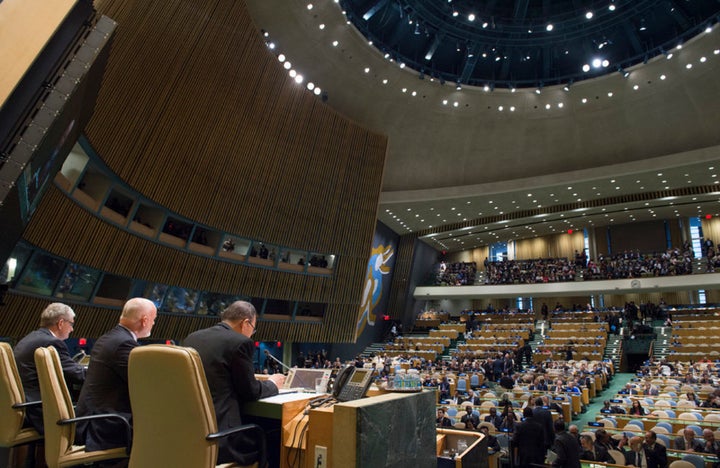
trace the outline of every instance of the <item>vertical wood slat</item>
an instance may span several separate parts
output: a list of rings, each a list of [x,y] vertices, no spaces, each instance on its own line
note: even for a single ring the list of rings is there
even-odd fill
[[[52,188],[41,204],[26,233],[27,241],[69,260],[115,274],[194,289],[328,304],[324,325],[276,323],[263,327],[273,339],[345,341],[354,339],[354,322],[373,233],[388,139],[369,131],[333,112],[316,97],[293,82],[263,42],[242,3],[231,0],[148,2],[137,0],[97,0],[97,9],[120,23],[94,114],[86,130],[88,140],[110,168],[140,194],[184,217],[222,231],[293,248],[337,254],[339,261],[332,278],[297,275],[228,263],[177,251],[120,230],[90,215]],[[167,332],[184,329],[172,318]],[[187,322],[195,326],[203,321],[189,316]]]

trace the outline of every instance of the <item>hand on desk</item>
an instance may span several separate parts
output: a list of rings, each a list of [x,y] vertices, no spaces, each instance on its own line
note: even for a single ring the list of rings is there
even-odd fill
[[[269,376],[268,380],[272,381],[276,385],[278,389],[282,387],[284,383],[285,379],[285,375],[278,373]]]

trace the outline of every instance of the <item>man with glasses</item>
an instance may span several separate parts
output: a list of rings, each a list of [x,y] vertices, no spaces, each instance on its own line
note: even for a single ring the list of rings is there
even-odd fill
[[[34,359],[34,353],[37,348],[52,346],[56,348],[60,359],[64,377],[68,386],[81,385],[85,379],[85,368],[73,360],[65,343],[74,328],[75,313],[69,306],[61,303],[52,303],[43,310],[40,319],[40,328],[28,334],[18,342],[14,349],[14,353],[27,401],[37,401],[41,399],[38,377]],[[40,406],[26,408],[26,424],[32,425],[40,434],[44,433],[42,413]]]
[[[221,322],[212,327],[194,332],[185,339],[183,345],[196,349],[201,357],[207,380],[213,399],[219,431],[241,425],[241,407],[243,403],[278,394],[278,389],[283,385],[285,377],[281,374],[271,374],[267,380],[260,381],[255,378],[253,361],[255,350],[254,342],[251,338],[257,328],[257,314],[253,304],[243,301],[235,301],[221,313]],[[258,460],[264,459],[264,447],[259,447],[254,439],[241,433],[220,440],[219,448],[218,463],[238,462],[243,465],[251,464]]]

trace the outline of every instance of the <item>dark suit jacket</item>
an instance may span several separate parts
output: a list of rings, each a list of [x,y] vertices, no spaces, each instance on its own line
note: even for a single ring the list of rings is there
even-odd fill
[[[556,435],[553,450],[557,455],[556,460],[552,463],[553,467],[562,468],[580,468],[580,449],[574,436],[567,432],[561,432]]]
[[[554,442],[555,436],[553,426],[553,422],[552,415],[550,411],[541,407],[533,407],[533,414],[535,418],[540,424],[542,428],[543,437],[544,443],[546,448],[550,448]]]
[[[90,362],[85,382],[81,391],[76,410],[78,416],[108,413],[117,413],[131,420],[131,410],[128,386],[128,361],[130,353],[138,344],[130,331],[121,325],[117,325],[96,341],[92,349]],[[125,434],[122,422],[114,420],[95,420],[78,426],[78,441],[84,441],[87,451],[94,451],[124,446],[128,443],[125,439]]]
[[[516,424],[511,443],[512,448],[517,448],[518,454],[518,463],[519,467],[526,467],[532,464],[543,464],[546,451],[544,439],[538,435],[542,432],[542,427],[535,417],[530,417]]]
[[[647,459],[648,468],[665,468],[668,466],[667,455],[667,451],[665,447],[659,443],[655,443],[652,449],[648,445],[644,445],[644,448]]]
[[[685,440],[682,436],[676,438],[674,442],[674,448],[677,450],[691,451],[701,452],[703,448],[702,444],[698,440],[693,440],[691,447],[686,446]]]
[[[581,450],[581,459],[584,460],[601,462],[610,463],[614,464],[615,462],[613,458],[605,448],[595,445],[594,448],[594,452],[589,450]]]
[[[255,379],[253,362],[254,342],[248,338],[236,332],[228,325],[221,322],[212,327],[194,332],[185,339],[183,345],[196,349],[202,360],[209,388],[213,398],[219,430],[228,429],[242,424],[241,411],[243,403],[278,394],[278,389],[272,381],[259,381]],[[243,434],[220,440],[218,463],[226,463],[234,461],[244,464],[253,463],[260,453],[261,448],[257,447],[254,454],[247,451],[253,446],[253,440]]]
[[[56,348],[60,359],[64,377],[69,388],[72,384],[82,384],[85,379],[85,371],[84,367],[72,360],[67,347],[63,341],[57,338],[47,328],[41,328],[28,334],[18,342],[14,349],[14,353],[27,402],[41,400],[38,377],[34,359],[34,353],[37,348],[52,346]],[[44,434],[42,412],[40,407],[31,407],[26,410],[26,419],[39,433]]]

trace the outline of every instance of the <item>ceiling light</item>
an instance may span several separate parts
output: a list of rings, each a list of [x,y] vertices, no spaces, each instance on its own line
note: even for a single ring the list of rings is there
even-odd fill
[[[601,67],[603,62],[602,59],[598,58],[596,58],[592,60],[592,66],[595,68],[599,68]]]
[[[336,39],[335,41],[332,42],[333,47],[337,47],[339,43]],[[386,59],[388,55],[389,54],[386,54]]]
[[[592,19],[593,17],[593,12],[591,11],[587,11],[585,15],[586,19]]]
[[[666,79],[666,75],[662,74],[660,77],[661,80],[665,80]]]
[[[694,66],[690,63],[686,64],[686,69],[690,69]]]
[[[640,22],[639,31],[646,31],[647,29],[645,22],[645,21],[644,17]]]
[[[546,31],[551,32],[554,28],[553,24],[548,24],[546,27]]]
[[[612,2],[608,7],[609,10],[611,11],[615,11],[616,7]]]
[[[285,55],[283,54],[279,54],[278,57],[279,62],[283,63],[286,59]]]
[[[582,68],[583,72],[587,72],[590,71],[590,65],[588,64],[584,64]]]

